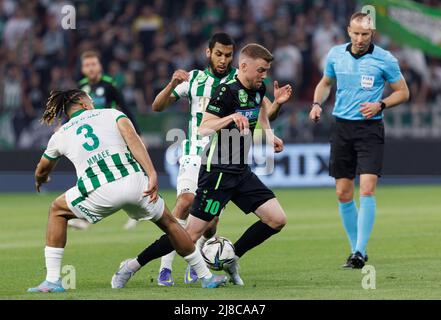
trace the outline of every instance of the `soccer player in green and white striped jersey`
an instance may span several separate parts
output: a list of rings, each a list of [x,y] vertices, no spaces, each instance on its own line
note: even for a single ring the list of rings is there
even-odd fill
[[[181,225],[185,226],[196,191],[201,160],[200,156],[209,141],[209,137],[202,137],[197,134],[203,115],[213,93],[220,84],[234,80],[238,70],[232,66],[234,46],[234,40],[226,33],[216,33],[210,39],[205,53],[209,64],[205,70],[193,70],[189,72],[182,70],[175,71],[170,82],[156,97],[152,105],[154,111],[160,112],[179,99],[184,98],[188,99],[190,110],[188,125],[188,135],[182,146],[182,155],[179,161],[180,165],[177,181],[177,201],[172,213]],[[164,286],[171,286],[175,283],[171,273],[175,251],[161,258],[160,272],[158,278],[158,284]],[[208,239],[216,234],[217,216],[212,222],[207,230],[197,243],[197,247],[201,248]],[[271,103],[268,98],[264,97],[263,104],[267,109],[271,120],[275,118],[280,108],[278,102]],[[187,268],[184,278],[184,283],[194,283],[197,279],[191,268]],[[277,82],[274,82],[274,91],[287,89],[279,88]]]
[[[172,216],[164,201],[158,194],[157,174],[146,149],[128,117],[121,112],[113,109],[94,109],[92,99],[83,90],[75,89],[66,91],[52,91],[47,103],[42,121],[49,124],[56,118],[64,114],[70,119],[53,134],[35,172],[36,188],[39,193],[42,183],[49,182],[49,175],[55,166],[59,157],[64,155],[74,164],[78,178],[77,184],[55,200],[50,207],[45,250],[46,270],[46,280],[36,287],[30,288],[27,292],[64,292],[60,277],[61,262],[67,239],[67,220],[74,218],[84,219],[91,223],[96,223],[122,209],[131,217],[138,220],[151,220],[167,233],[155,242],[162,248],[173,250],[168,243],[167,246],[160,245],[170,239],[173,246],[197,272],[202,281],[202,288],[212,288],[226,283],[226,276],[213,276],[205,264],[199,251],[195,247],[190,237]],[[125,284],[143,265],[138,259],[134,259],[129,262],[125,261],[112,279],[112,288],[123,288]]]
[[[115,80],[108,75],[104,74],[100,59],[100,54],[96,51],[86,51],[81,54],[81,72],[85,77],[78,82],[78,88],[86,92],[93,100],[95,109],[110,108],[116,109],[122,111],[131,121],[138,133],[140,132],[134,117],[129,108],[125,105],[123,96],[121,92],[117,87]],[[87,229],[91,225],[88,222],[80,219],[72,219],[68,221],[68,226],[83,230]],[[136,220],[130,218],[124,227],[127,228],[136,223]]]

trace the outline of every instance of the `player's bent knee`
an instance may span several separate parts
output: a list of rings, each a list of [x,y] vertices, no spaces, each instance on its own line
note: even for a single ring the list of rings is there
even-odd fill
[[[277,214],[264,218],[266,219],[262,219],[262,222],[266,224],[272,228],[276,230],[281,230],[286,224],[287,223],[286,216],[284,213],[285,212],[282,212]]]
[[[202,234],[200,233],[187,230],[187,232],[189,235],[193,243],[196,243],[198,241]]]
[[[53,201],[50,206],[49,209],[49,215],[56,215],[59,210],[57,205],[56,201]]]
[[[188,212],[190,209],[194,199],[194,194],[190,193],[184,193],[179,196],[177,202],[176,201],[176,206],[178,210],[178,212],[188,213]]]
[[[274,218],[273,222],[273,226],[272,228],[277,230],[281,230],[286,224],[287,222],[286,217],[284,214]]]
[[[71,212],[69,208],[67,208],[66,202],[59,199],[61,198],[58,198],[52,202],[49,211],[49,217],[62,217],[68,220],[78,218],[75,214]]]
[[[63,213],[63,207],[60,202],[59,198],[58,198],[52,202],[50,206],[50,212],[49,210],[50,215],[62,215]]]

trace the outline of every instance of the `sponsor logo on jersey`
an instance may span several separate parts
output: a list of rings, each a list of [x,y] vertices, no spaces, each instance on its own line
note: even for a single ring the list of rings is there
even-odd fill
[[[197,77],[197,81],[199,84],[203,83],[207,80],[208,76],[207,74],[203,73],[199,74]]]
[[[240,113],[244,116],[248,118],[250,120],[254,120],[258,118],[259,113],[260,109],[259,108],[255,108],[253,109],[243,110],[239,109],[235,110],[235,112]]]
[[[255,100],[257,105],[259,105],[261,101],[260,93],[258,91],[256,94]]]
[[[244,105],[246,106],[248,98],[248,95],[244,89],[240,89],[238,92],[239,102],[240,100],[241,106]]]
[[[211,111],[218,112],[220,111],[220,108],[212,105],[208,105],[207,109]]]

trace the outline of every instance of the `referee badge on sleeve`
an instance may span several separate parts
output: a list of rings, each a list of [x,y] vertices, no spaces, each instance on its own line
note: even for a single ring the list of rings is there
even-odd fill
[[[374,76],[362,75],[361,78],[361,87],[364,89],[369,89],[373,87],[374,83]]]

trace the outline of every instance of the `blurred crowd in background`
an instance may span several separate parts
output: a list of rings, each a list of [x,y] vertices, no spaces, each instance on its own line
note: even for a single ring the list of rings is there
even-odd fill
[[[285,140],[295,142],[312,142],[326,139],[329,120],[315,127],[306,120],[315,86],[321,77],[326,54],[332,46],[349,41],[346,32],[348,18],[360,7],[354,0],[185,0],[137,0],[75,0],[0,0],[0,149],[15,148],[43,148],[53,128],[44,128],[38,121],[43,111],[49,90],[74,88],[81,77],[79,56],[88,49],[99,50],[105,73],[113,77],[124,96],[125,103],[137,116],[144,134],[151,137],[163,136],[167,126],[180,125],[184,128],[188,106],[183,100],[161,115],[152,113],[151,104],[155,96],[169,81],[174,69],[205,69],[207,63],[205,52],[208,38],[216,31],[226,31],[236,40],[236,51],[245,43],[258,42],[272,51],[275,57],[268,83],[271,91],[272,78],[282,84],[291,83],[294,88],[294,99],[283,107],[283,113],[274,125]],[[411,90],[411,103],[404,107],[410,115],[439,109],[441,104],[441,60],[425,55],[421,50],[397,46],[390,38],[377,33],[374,40],[377,44],[391,51],[399,60],[404,75]],[[61,27],[62,7],[70,4],[76,8],[76,30],[65,30]],[[441,7],[440,1],[418,1],[428,5]],[[326,105],[329,110],[332,105],[332,98]]]

